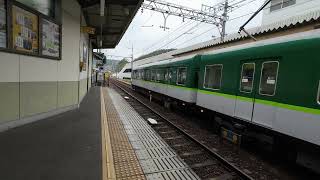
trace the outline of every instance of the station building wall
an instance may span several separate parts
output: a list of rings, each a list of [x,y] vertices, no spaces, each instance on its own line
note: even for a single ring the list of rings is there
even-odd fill
[[[56,60],[5,52],[0,52],[0,131],[23,124],[37,120],[72,109],[77,108],[90,87],[91,68],[92,58],[90,43],[86,34],[82,39],[80,30],[81,22],[81,10],[80,6],[76,0],[69,0],[67,1],[62,1],[62,35],[61,60]],[[80,72],[79,62],[80,58],[80,47],[83,40],[88,41],[89,60],[85,71]]]
[[[294,4],[277,10],[271,11],[270,12],[271,3],[269,3],[263,11],[262,21],[262,25],[265,25],[275,23],[286,19],[305,15],[308,16],[313,16],[307,13],[320,13],[320,1],[318,0],[295,0]],[[279,2],[287,2],[284,0],[282,1],[276,1]],[[303,19],[301,19],[302,23]]]

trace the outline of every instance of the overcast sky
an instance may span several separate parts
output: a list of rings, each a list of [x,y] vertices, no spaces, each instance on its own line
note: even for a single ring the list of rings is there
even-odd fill
[[[170,29],[165,31],[158,26],[163,26],[164,20],[163,15],[160,13],[148,10],[143,10],[143,13],[139,10],[133,20],[117,47],[114,49],[104,49],[103,51],[108,57],[108,58],[121,60],[124,57],[131,57],[131,48],[133,43],[133,51],[134,59],[144,54],[146,54],[158,49],[175,48],[180,48],[219,37],[219,32],[215,26],[211,24],[200,23],[196,21],[191,21],[187,19],[183,23],[182,18],[170,15],[167,20],[167,25]],[[240,26],[263,4],[264,0],[229,0],[230,4],[240,3],[236,5],[243,5],[239,8],[235,7],[233,12],[229,13],[229,21],[227,21],[226,29],[226,33],[229,34],[237,32]],[[225,0],[164,0],[169,2],[201,10],[201,5],[203,4],[212,6]],[[246,27],[247,28],[253,27],[262,25],[261,24],[262,13],[261,13],[253,19]]]

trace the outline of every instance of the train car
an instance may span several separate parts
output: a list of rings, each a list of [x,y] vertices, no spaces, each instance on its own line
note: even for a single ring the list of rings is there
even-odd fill
[[[196,103],[197,89],[197,73],[199,69],[197,65],[200,59],[200,55],[186,59],[174,59],[164,60],[159,62],[147,64],[134,69],[134,78],[131,85],[138,87],[150,90],[150,91],[162,94],[172,98],[177,99],[183,101],[187,103]]]
[[[201,57],[200,76],[197,98],[197,105],[235,118],[303,140],[320,146],[320,109],[319,88],[320,72],[318,68],[320,65],[320,55],[318,51],[320,44],[320,34],[317,35],[308,33],[302,37],[298,37],[286,42],[272,41],[265,42],[262,46],[258,45],[250,48],[236,50],[220,53],[210,53]]]
[[[320,54],[318,50],[320,46],[320,30],[314,30],[314,31],[292,35],[274,39],[266,40],[261,42],[253,43],[247,47],[241,46],[214,51],[201,56],[198,91],[196,105],[230,117],[228,123],[219,121],[215,122],[224,125],[233,130],[241,126],[245,131],[252,130],[262,132],[272,138],[273,144],[284,151],[286,155],[295,160],[300,160],[303,165],[308,166],[318,171],[320,160],[318,155],[320,143],[320,72],[317,67],[320,67]]]
[[[320,147],[320,73],[319,69],[320,65],[320,30],[309,31],[240,45],[207,52],[190,59],[173,62],[166,60],[161,63],[145,65],[136,71],[151,75],[139,83],[134,80],[134,85],[186,102],[195,103],[195,107],[206,113],[210,114],[208,118],[216,128],[224,127],[244,136],[254,136],[264,138],[291,159],[300,161],[299,163],[320,172],[320,161],[319,157]],[[157,79],[158,71],[163,73],[164,79]]]
[[[131,73],[132,69],[131,68],[131,64],[129,63],[127,63],[122,69],[119,73],[116,74],[116,77],[119,79],[129,79],[130,81],[131,77]]]

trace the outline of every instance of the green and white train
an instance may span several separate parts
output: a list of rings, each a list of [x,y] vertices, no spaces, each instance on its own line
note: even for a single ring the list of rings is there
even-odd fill
[[[132,83],[134,87],[161,94],[165,97],[182,101],[231,118],[233,123],[230,125],[241,124],[248,128],[258,128],[271,134],[283,135],[287,137],[312,144],[319,148],[320,142],[320,30],[315,30],[308,32],[301,33],[255,42],[216,50],[193,56],[175,58],[134,67]]]

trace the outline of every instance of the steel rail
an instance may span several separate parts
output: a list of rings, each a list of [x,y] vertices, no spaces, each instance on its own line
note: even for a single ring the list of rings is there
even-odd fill
[[[247,180],[251,180],[255,179],[253,178],[242,171],[237,167],[230,163],[225,159],[217,153],[209,148],[209,147],[199,141],[190,135],[184,130],[180,128],[165,117],[159,112],[140,100],[140,99],[136,97],[131,93],[126,90],[120,85],[116,84],[119,83],[120,83],[124,85],[125,86],[129,86],[127,84],[125,85],[123,82],[116,80],[112,80],[111,82],[115,85],[127,94],[133,98],[147,108],[160,117],[166,121],[181,133],[197,144],[204,148],[206,150],[218,160],[228,168],[236,173],[241,179]],[[126,88],[130,88],[131,90],[131,86]],[[117,82],[118,83],[114,83],[115,81]]]

